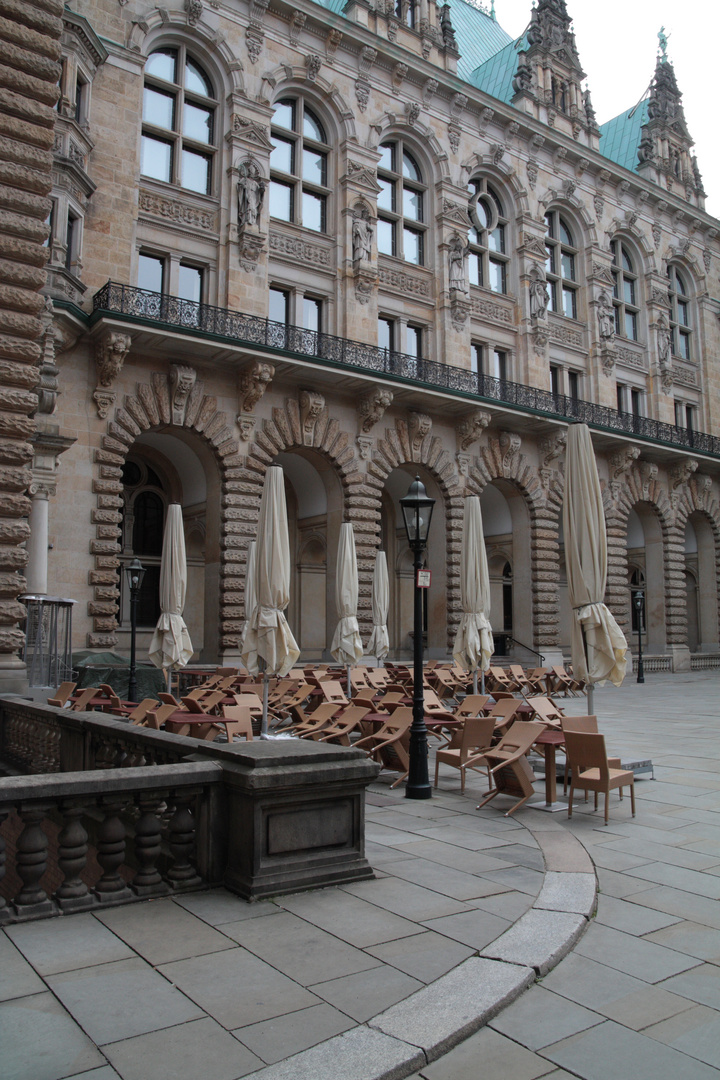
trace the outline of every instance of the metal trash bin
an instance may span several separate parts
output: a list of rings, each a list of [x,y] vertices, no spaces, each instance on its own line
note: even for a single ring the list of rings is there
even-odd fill
[[[28,683],[30,687],[55,688],[63,682],[72,680],[72,609],[76,601],[71,599],[41,595],[24,594],[18,598],[27,608],[24,657],[27,670]]]

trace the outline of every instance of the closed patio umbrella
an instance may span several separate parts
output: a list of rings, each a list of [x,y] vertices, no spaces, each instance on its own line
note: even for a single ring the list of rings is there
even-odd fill
[[[149,659],[155,666],[169,671],[186,666],[192,656],[193,648],[183,616],[187,583],[187,569],[182,510],[179,504],[173,503],[168,506],[162,549],[159,591],[161,613],[149,647]]]
[[[387,622],[389,603],[389,587],[386,554],[381,550],[377,552],[373,575],[371,599],[373,630],[366,650],[368,654],[376,656],[381,665],[389,650],[389,639],[387,627]]]
[[[290,579],[290,554],[283,470],[275,465],[267,470],[261,501],[256,542],[255,565],[256,605],[243,641],[242,659],[250,673],[257,674],[259,667],[259,661],[263,661],[264,678],[262,733],[267,734],[267,681],[269,673],[284,676],[293,667],[300,653],[284,613],[289,601]]]
[[[336,607],[339,619],[331,645],[331,654],[337,662],[346,666],[348,683],[348,696],[350,696],[350,676],[349,669],[362,658],[363,651],[357,619],[358,585],[357,563],[353,529],[350,523],[341,524],[336,573]]]
[[[254,612],[257,605],[256,578],[256,541],[252,540],[248,545],[248,551],[246,567],[245,588],[244,601],[246,618],[240,640],[240,652],[242,657],[244,650],[246,638],[252,622]],[[257,653],[250,657],[250,661],[257,671]]]
[[[604,513],[595,457],[588,427],[579,423],[570,425],[567,436],[563,523],[568,592],[572,614],[572,659],[574,676],[588,682],[588,712],[593,713],[592,684],[608,680],[619,686],[625,677],[627,642],[614,617],[604,603],[607,569],[607,545]]]
[[[494,646],[492,631],[489,619],[490,607],[490,593],[488,569],[479,496],[470,496],[465,499],[461,548],[461,562],[460,585],[462,614],[453,649],[453,656],[457,663],[473,673],[473,689],[477,693],[477,672],[478,666],[483,674],[489,665]]]

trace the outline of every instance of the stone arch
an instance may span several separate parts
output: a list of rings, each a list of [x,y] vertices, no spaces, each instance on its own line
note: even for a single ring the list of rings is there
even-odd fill
[[[375,151],[384,140],[395,135],[405,138],[409,135],[415,143],[427,165],[428,179],[428,186],[432,186],[430,177],[435,183],[450,180],[449,161],[448,154],[432,128],[418,120],[411,121],[408,116],[400,116],[386,111],[370,124],[370,134],[367,145]]]
[[[555,208],[562,209],[567,213],[578,223],[583,242],[579,247],[597,243],[597,223],[583,202],[575,195],[569,195],[554,188],[550,188],[538,201],[541,211],[540,216],[542,220],[547,212]]]
[[[198,44],[205,60],[209,61],[216,76],[221,79],[226,93],[236,91],[245,92],[242,64],[230,48],[223,34],[218,29],[218,18],[212,11],[204,8],[201,18],[191,25],[187,15],[178,11],[156,8],[141,20],[130,24],[126,39],[127,48],[131,51],[146,57],[158,38],[165,37]],[[218,94],[219,100],[223,99],[223,94]]]
[[[615,218],[607,228],[606,233],[609,247],[614,240],[619,239],[629,240],[631,248],[635,248],[639,253],[645,274],[656,271],[656,253],[653,245],[645,233],[637,224]]]
[[[371,629],[370,588],[379,531],[380,514],[372,499],[363,474],[359,471],[356,453],[347,432],[342,430],[340,421],[331,416],[320,395],[313,395],[315,407],[313,415],[302,413],[298,400],[287,398],[283,406],[274,407],[270,418],[266,418],[250,444],[244,463],[238,470],[238,496],[243,500],[245,528],[239,545],[237,575],[238,604],[244,602],[244,582],[248,543],[256,534],[260,500],[266,472],[279,453],[307,449],[326,459],[340,483],[343,496],[343,518],[352,524],[355,538],[360,588],[358,610],[361,631]]]
[[[614,545],[608,547],[608,582],[613,577],[612,610],[629,641],[631,621],[629,591],[627,585],[627,536],[629,513],[639,504],[643,504],[653,512],[658,524],[663,546],[662,561],[663,587],[659,592],[664,602],[665,643],[669,646],[684,645],[686,634],[684,565],[684,534],[679,533],[670,499],[667,492],[659,482],[657,464],[642,461],[628,470],[626,483],[614,485],[608,504],[606,520],[610,519],[616,532]],[[651,614],[648,610],[648,628]]]
[[[311,79],[306,68],[280,65],[270,71],[265,72],[262,77],[262,88],[258,99],[268,105],[280,97],[290,93],[298,93],[323,100],[324,107],[331,117],[336,128],[335,139],[329,140],[332,145],[337,145],[344,139],[357,142],[354,113],[335,82],[330,81],[320,74]]]
[[[712,642],[716,645],[720,620],[720,506],[712,491],[712,482],[709,476],[695,474],[686,484],[681,485],[677,498],[675,510],[678,530],[683,536],[689,520],[694,516],[699,516],[704,520],[711,536],[714,549],[714,559],[703,559],[703,565],[699,565],[699,581],[701,592],[701,609],[703,608],[703,599],[709,595],[713,597],[715,609]],[[700,623],[707,626],[709,612],[700,610]],[[709,564],[712,560],[712,570]]]
[[[125,396],[123,407],[117,407],[95,454],[97,475],[93,485],[98,504],[91,514],[96,534],[89,546],[95,558],[95,567],[89,576],[95,593],[88,605],[88,614],[93,618],[93,630],[87,635],[88,648],[112,649],[117,643],[117,572],[118,566],[122,468],[130,448],[141,433],[158,428],[179,427],[201,438],[217,462],[222,494],[220,514],[221,572],[219,605],[220,617],[219,649],[231,648],[236,634],[242,629],[233,581],[227,565],[233,561],[232,540],[242,515],[228,489],[240,462],[238,440],[228,423],[227,415],[219,411],[216,397],[204,394],[203,383],[197,380],[193,369],[182,367],[169,373],[153,372],[149,383],[137,384],[135,394]],[[186,381],[174,377],[179,370],[184,374]]]
[[[530,533],[531,614],[533,643],[540,649],[557,650],[559,638],[559,609],[558,594],[559,572],[559,523],[562,504],[562,476],[553,470],[544,488],[541,482],[538,468],[529,463],[525,455],[520,453],[521,438],[513,433],[501,433],[497,438],[490,437],[470,471],[467,494],[480,494],[493,480],[505,480],[518,490],[528,510]]]
[[[381,516],[383,491],[387,477],[394,469],[413,464],[421,465],[432,477],[444,498],[446,516],[447,584],[447,644],[451,649],[460,616],[459,573],[464,489],[458,476],[456,466],[448,452],[443,449],[441,438],[432,435],[431,429],[424,435],[420,429],[413,438],[408,420],[397,416],[394,428],[386,428],[384,436],[378,437],[368,468],[367,485],[371,491],[374,517],[379,523]],[[368,609],[374,558],[374,551],[364,585],[361,575],[361,597],[365,587],[368,600]]]

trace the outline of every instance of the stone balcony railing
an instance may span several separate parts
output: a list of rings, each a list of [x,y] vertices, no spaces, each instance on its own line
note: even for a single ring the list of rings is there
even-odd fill
[[[580,420],[593,428],[720,457],[720,438],[645,417],[619,411],[587,401],[496,378],[466,369],[408,355],[361,342],[309,330],[232,310],[196,303],[114,282],[109,282],[94,295],[91,323],[106,315],[121,315],[130,320],[170,327],[244,346],[251,346],[300,358],[309,358],[328,365],[374,373],[403,381],[513,407],[554,419]]]
[[[177,891],[223,884],[248,900],[371,877],[372,871],[364,856],[364,789],[379,770],[360,750],[288,739],[237,744],[214,744],[132,726],[124,721],[96,713],[76,713],[15,698],[0,699],[0,762],[17,774],[0,779],[0,923],[124,903]]]

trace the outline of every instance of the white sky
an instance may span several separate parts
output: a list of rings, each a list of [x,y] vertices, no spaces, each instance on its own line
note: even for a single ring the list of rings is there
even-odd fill
[[[635,104],[644,93],[654,73],[658,47],[657,33],[663,25],[669,38],[668,57],[673,64],[683,102],[685,115],[707,195],[706,210],[720,219],[720,117],[717,104],[720,69],[718,46],[720,39],[720,0],[602,0],[566,0],[568,12],[573,19],[580,60],[587,75],[593,104],[601,124]],[[531,0],[496,0],[496,17],[501,26],[514,37],[522,33],[530,19]]]

